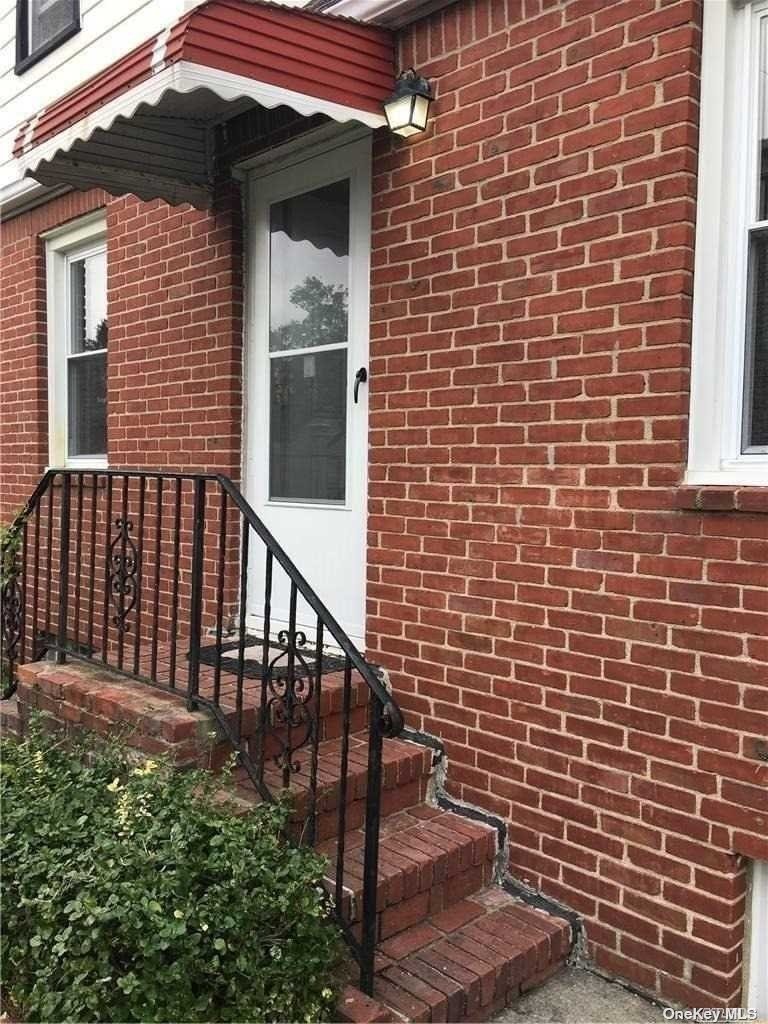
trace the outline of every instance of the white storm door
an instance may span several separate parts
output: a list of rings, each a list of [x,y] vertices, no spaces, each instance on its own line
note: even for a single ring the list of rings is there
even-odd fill
[[[355,642],[363,643],[365,614],[368,388],[364,379],[368,368],[371,156],[370,137],[249,179],[249,267],[246,480],[248,500],[324,603]],[[250,624],[257,632],[264,609],[265,567],[262,546],[257,544],[250,557],[247,610]],[[289,621],[289,583],[275,562],[271,601],[271,633],[275,633]],[[296,623],[314,640],[315,617],[299,598]]]

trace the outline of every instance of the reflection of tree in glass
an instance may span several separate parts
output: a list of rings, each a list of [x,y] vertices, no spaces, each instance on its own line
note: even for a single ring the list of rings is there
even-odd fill
[[[295,286],[290,293],[290,300],[293,305],[305,311],[305,318],[272,328],[270,332],[270,349],[276,351],[345,343],[347,339],[348,301],[348,288],[342,285],[325,284],[317,277],[312,275],[305,278],[302,284]]]
[[[83,351],[97,351],[107,348],[108,328],[106,319],[102,319],[96,328],[95,334],[95,338],[89,338],[86,336],[83,343]]]

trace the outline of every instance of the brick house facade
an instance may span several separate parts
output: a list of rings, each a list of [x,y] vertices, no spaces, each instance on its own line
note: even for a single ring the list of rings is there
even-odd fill
[[[768,610],[767,606],[768,492],[764,487],[686,485],[703,5],[692,0],[458,0],[398,30],[398,64],[419,68],[437,92],[427,133],[404,142],[377,130],[373,151],[366,655],[387,669],[410,726],[440,738],[447,752],[447,793],[506,822],[511,876],[582,915],[588,957],[599,968],[665,1000],[695,1006],[740,1005],[749,861],[768,861]],[[239,480],[243,466],[243,219],[237,185],[227,179],[208,210],[92,190],[66,193],[4,223],[0,518],[7,521],[24,501],[48,463],[45,247],[41,234],[99,208],[106,209],[108,285],[108,452],[110,465],[219,471]]]

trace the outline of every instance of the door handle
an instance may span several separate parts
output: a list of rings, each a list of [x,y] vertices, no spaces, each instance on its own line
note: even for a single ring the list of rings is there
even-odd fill
[[[362,367],[355,373],[353,392],[353,400],[356,405],[358,402],[359,387],[361,383],[366,383],[368,379],[368,373],[366,367]]]

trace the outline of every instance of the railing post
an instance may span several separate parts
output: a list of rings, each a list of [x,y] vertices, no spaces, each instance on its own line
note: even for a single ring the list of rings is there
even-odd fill
[[[202,591],[204,544],[206,483],[204,478],[196,478],[194,492],[191,586],[190,615],[190,641],[187,707],[191,711],[196,710],[197,704],[196,700],[199,690],[199,674],[202,612]]]
[[[70,537],[71,485],[71,477],[65,471],[62,482],[62,493],[60,515],[60,539],[59,584],[57,637],[56,664],[65,664],[66,656],[68,602],[69,598],[69,571]]]
[[[377,937],[377,904],[379,841],[381,805],[383,728],[381,703],[372,692],[369,701],[369,736],[364,852],[360,987],[366,994],[373,995],[374,972]]]

